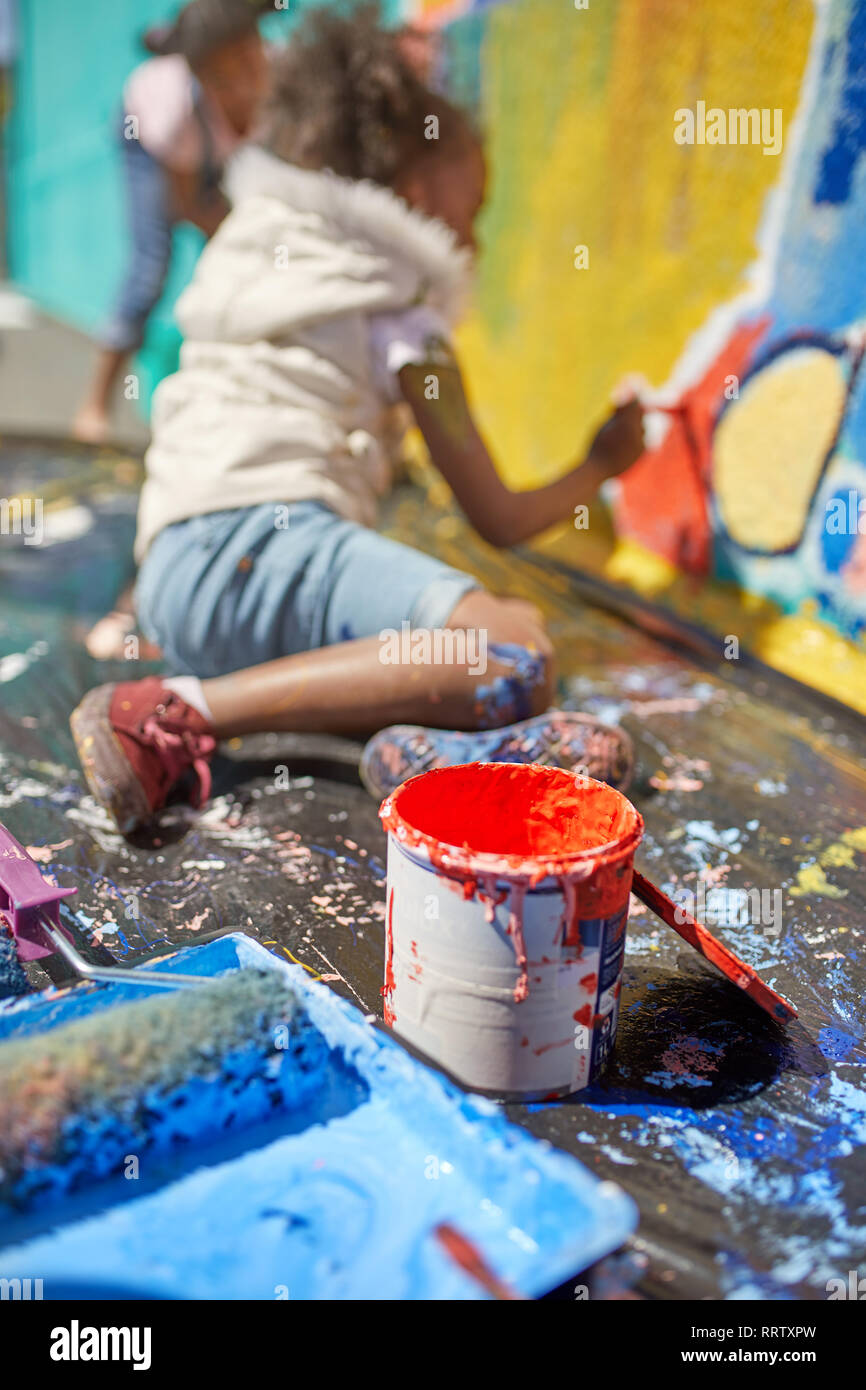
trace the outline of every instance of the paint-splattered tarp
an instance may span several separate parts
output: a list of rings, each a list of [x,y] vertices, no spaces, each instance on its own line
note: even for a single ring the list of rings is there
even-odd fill
[[[563,703],[622,720],[637,742],[641,771],[632,795],[648,824],[637,865],[669,890],[762,889],[767,894],[764,926],[719,925],[719,934],[800,1008],[800,1022],[784,1032],[710,973],[674,934],[633,903],[617,1054],[602,1086],[564,1103],[509,1108],[514,1118],[626,1188],[642,1209],[636,1248],[648,1258],[643,1291],[666,1297],[827,1297],[827,1281],[863,1267],[866,1237],[866,1097],[863,1006],[866,798],[862,720],[811,695],[765,683],[732,662],[710,669],[580,602],[566,580],[486,549],[453,524],[435,531],[430,509],[409,492],[391,514],[396,533],[480,574],[494,589],[530,596],[546,610],[561,660]],[[0,454],[5,490],[47,496],[46,542],[36,546],[6,535],[0,542],[0,818],[64,884],[77,886],[82,937],[136,962],[168,943],[181,945],[240,928],[306,968],[369,1012],[381,1013],[385,845],[374,805],[357,784],[346,747],[343,764],[323,769],[323,745],[272,736],[229,749],[217,770],[216,797],[204,814],[174,809],[157,837],[126,846],[84,791],[65,720],[88,685],[132,673],[134,665],[96,666],[82,650],[80,634],[110,603],[128,573],[133,501],[124,461],[7,445]]]

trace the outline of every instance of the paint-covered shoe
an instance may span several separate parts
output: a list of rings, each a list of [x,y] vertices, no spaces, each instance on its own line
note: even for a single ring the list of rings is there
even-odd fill
[[[606,724],[587,714],[556,710],[497,729],[464,732],[404,725],[391,726],[374,735],[365,746],[359,772],[366,789],[380,800],[409,777],[431,769],[478,761],[491,762],[533,763],[579,772],[605,782],[621,791],[629,785],[634,767],[634,752],[631,738],[622,730]]]
[[[212,731],[203,716],[162,683],[157,676],[139,681],[101,686],[89,692],[70,717],[70,724],[83,770],[92,795],[111,813],[123,835],[152,820],[187,773],[193,773],[192,804],[200,806],[209,798],[211,783],[209,762],[217,744]]]

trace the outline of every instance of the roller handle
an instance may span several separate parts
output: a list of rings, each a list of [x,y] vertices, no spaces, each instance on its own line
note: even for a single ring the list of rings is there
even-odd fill
[[[29,961],[55,955],[60,956],[81,980],[109,983],[131,983],[142,987],[170,990],[182,989],[207,982],[199,977],[93,965],[82,957],[76,948],[71,933],[59,922],[59,903],[76,892],[75,888],[63,888],[48,882],[28,852],[4,826],[0,823],[0,916],[9,922],[20,961]]]
[[[71,942],[71,936],[59,922],[59,902],[77,892],[74,888],[64,888],[48,882],[32,858],[6,827],[0,824],[0,915],[9,923],[21,961],[33,960],[55,954],[56,947],[47,935],[44,925],[46,921]]]
[[[208,977],[203,977],[164,973],[137,968],[129,969],[115,966],[105,967],[94,965],[84,959],[62,931],[56,929],[50,921],[43,919],[42,925],[44,933],[51,943],[52,949],[69,964],[77,976],[83,980],[109,984],[128,983],[138,986],[172,991],[197,986],[208,982]]]

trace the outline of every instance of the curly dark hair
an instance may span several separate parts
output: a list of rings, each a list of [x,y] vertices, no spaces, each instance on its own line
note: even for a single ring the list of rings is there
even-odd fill
[[[406,169],[423,160],[451,155],[477,140],[469,115],[426,85],[401,47],[399,35],[382,27],[377,3],[365,3],[348,9],[324,8],[308,11],[286,48],[274,62],[269,100],[264,111],[264,144],[278,156],[303,168],[327,169],[352,179],[368,179],[392,188]]]

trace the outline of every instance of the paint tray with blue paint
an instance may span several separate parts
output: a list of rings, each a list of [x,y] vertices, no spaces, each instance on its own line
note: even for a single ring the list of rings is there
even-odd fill
[[[201,976],[236,998],[249,977],[259,982],[253,989],[287,988],[294,1001],[285,1056],[265,1069],[242,1046],[222,1049],[219,1080],[207,1077],[208,1040],[194,1016],[200,990],[170,996],[172,1010],[193,1018],[167,1115],[154,1088],[136,1113],[101,1114],[99,1086],[110,1092],[111,1057],[58,1097],[66,1134],[54,1137],[51,1160],[27,1174],[18,1148],[17,1189],[6,1166],[6,1203],[0,1209],[0,1278],[42,1278],[45,1298],[66,1296],[249,1299],[471,1299],[485,1296],[484,1285],[449,1255],[436,1230],[458,1231],[505,1288],[533,1298],[551,1289],[618,1247],[637,1224],[634,1203],[614,1185],[598,1181],[580,1163],[513,1126],[493,1104],[463,1091],[411,1055],[351,1005],[239,933],[159,959],[157,971]],[[121,982],[39,994],[0,1005],[0,1072],[10,1056],[19,1074],[28,1052],[61,1040],[47,1084],[74,1067],[77,1033],[133,1019],[125,1049],[135,1051],[135,1009],[164,1004],[163,990],[138,1003],[141,990]],[[0,1112],[7,1137],[18,1120],[0,1079]],[[159,1062],[132,1058],[141,1075]]]

